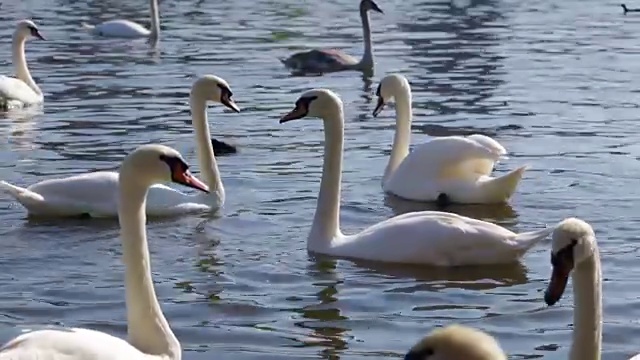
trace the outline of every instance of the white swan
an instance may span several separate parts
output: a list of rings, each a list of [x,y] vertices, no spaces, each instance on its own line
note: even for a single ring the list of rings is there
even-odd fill
[[[203,179],[211,189],[211,193],[190,195],[161,184],[151,186],[147,203],[147,215],[164,216],[200,212],[215,211],[222,207],[225,199],[225,193],[212,147],[206,113],[207,101],[219,102],[235,112],[240,111],[231,98],[232,92],[226,81],[213,75],[204,75],[193,83],[190,98],[191,111],[198,156]],[[46,180],[32,185],[25,189],[0,180],[0,190],[4,191],[12,196],[27,209],[30,215],[51,216],[74,216],[109,217],[117,215],[118,173],[109,171],[100,171],[63,178]]]
[[[96,35],[108,37],[129,38],[143,38],[148,37],[152,40],[157,40],[159,36],[160,26],[159,12],[157,0],[150,0],[150,13],[151,25],[150,30],[148,30],[140,24],[127,20],[122,20],[122,19],[106,21],[97,25],[91,25],[83,22],[82,26],[93,34]]]
[[[573,320],[573,337],[569,356],[569,360],[600,360],[601,356],[602,328],[602,272],[598,244],[592,227],[584,221],[576,218],[570,218],[564,220],[557,225],[552,236],[552,249],[551,256],[552,272],[550,281],[544,296],[545,302],[550,306],[555,304],[563,295],[569,276],[572,272],[574,301]],[[635,360],[640,360],[640,353],[630,359]]]
[[[12,60],[16,73],[16,77],[0,76],[0,109],[6,109],[19,108],[36,104],[41,104],[43,101],[43,94],[32,78],[26,61],[25,50],[25,43],[31,36],[45,41],[45,39],[39,31],[35,23],[29,20],[22,20],[18,22],[12,37]]]
[[[361,0],[359,7],[360,15],[362,23],[364,43],[364,52],[362,58],[359,60],[339,50],[333,49],[317,49],[296,53],[285,59],[279,59],[283,64],[294,73],[325,73],[349,70],[371,71],[374,67],[374,62],[370,22],[368,10],[384,13],[373,0]]]
[[[437,137],[415,147],[413,151],[409,152],[412,116],[411,101],[411,91],[409,83],[403,75],[392,74],[385,77],[380,83],[377,90],[378,102],[372,115],[377,116],[387,102],[394,98],[396,102],[396,129],[391,154],[382,179],[382,186],[384,191],[408,200],[423,201],[441,201],[468,204],[473,203],[502,203],[508,201],[515,191],[527,167],[523,166],[500,177],[491,177],[495,161],[507,154],[505,148],[495,140],[485,135],[475,134],[468,136],[455,136]]]
[[[340,257],[401,263],[426,264],[444,266],[493,264],[514,262],[539,241],[545,238],[552,230],[548,229],[518,234],[494,224],[450,213],[434,211],[413,212],[394,217],[374,225],[355,235],[342,235],[339,225],[344,120],[342,100],[334,93],[325,89],[315,89],[304,93],[295,103],[295,108],[280,119],[281,123],[309,116],[323,118],[325,133],[325,148],[323,172],[315,215],[306,246],[310,251]]]
[[[181,360],[181,347],[163,314],[155,293],[150,267],[150,259],[146,235],[145,201],[149,187],[153,184],[170,181],[207,192],[207,186],[189,173],[187,164],[176,150],[162,145],[145,145],[138,148],[126,157],[122,163],[119,174],[122,180],[118,195],[119,199],[118,217],[120,222],[123,247],[123,260],[125,264],[125,283],[128,329],[128,342],[99,331],[79,328],[42,330],[23,334],[6,343],[0,350],[0,360],[30,360],[34,359],[51,360],[132,360],[137,359]]]
[[[435,330],[422,339],[405,354],[404,360],[503,360],[507,360],[507,357],[497,341],[491,336],[479,330],[461,325],[454,324]]]

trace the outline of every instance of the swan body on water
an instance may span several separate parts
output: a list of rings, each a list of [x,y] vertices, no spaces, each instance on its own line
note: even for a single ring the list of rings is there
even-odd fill
[[[491,336],[479,330],[461,325],[454,324],[433,331],[428,335],[422,339],[405,354],[404,360],[428,360],[432,359],[445,360],[507,360],[507,357],[497,341]]]
[[[317,49],[296,53],[285,59],[279,59],[288,69],[297,74],[327,73],[348,70],[372,71],[374,67],[374,61],[371,34],[370,20],[368,13],[370,11],[383,12],[373,0],[361,0],[359,7],[363,30],[364,44],[364,50],[363,57],[359,60],[347,54],[340,50],[332,49]]]
[[[159,26],[160,20],[157,0],[150,0],[150,12],[151,26],[150,30],[135,22],[128,20],[119,19],[106,21],[96,25],[91,25],[86,23],[82,23],[83,28],[90,31],[92,34],[100,36],[122,38],[145,38],[158,39],[160,30]]]
[[[210,137],[206,111],[207,101],[219,102],[236,113],[240,111],[232,99],[232,93],[226,81],[213,75],[204,75],[193,83],[190,98],[192,121],[202,177],[211,189],[210,193],[190,195],[161,184],[155,184],[150,188],[147,202],[147,215],[158,216],[167,216],[201,212],[214,212],[221,208],[225,199],[225,192],[220,176]],[[100,171],[62,178],[46,180],[24,188],[0,180],[0,191],[7,193],[26,208],[30,215],[67,217],[72,216],[107,217],[117,216],[119,175],[115,172],[107,171]]]
[[[16,77],[12,77],[0,75],[0,108],[5,110],[19,108],[43,103],[43,93],[32,78],[26,61],[25,48],[26,41],[31,37],[36,38],[41,40],[45,40],[34,22],[30,20],[22,20],[18,22],[12,37],[12,61],[16,73]]]
[[[491,177],[495,162],[506,156],[506,149],[497,141],[480,133],[467,136],[451,136],[437,137],[418,145],[410,153],[409,148],[412,122],[411,91],[409,83],[403,75],[392,74],[384,77],[377,89],[378,102],[372,115],[377,116],[383,108],[385,104],[394,99],[396,103],[396,129],[390,157],[382,179],[383,191],[409,200],[420,201],[439,201],[444,197],[445,201],[464,204],[483,203],[503,203],[508,201],[515,191],[527,167],[523,166],[499,177]]]
[[[120,187],[116,195],[119,199],[118,215],[121,229],[120,234],[123,246],[123,259],[125,266],[125,283],[128,335],[128,341],[98,331],[79,328],[69,328],[40,330],[22,334],[5,344],[0,350],[0,360],[143,360],[181,360],[182,350],[179,342],[173,333],[162,311],[154,290],[150,266],[150,259],[146,233],[145,202],[149,188],[154,184],[165,182],[175,182],[204,192],[208,191],[208,186],[190,174],[189,167],[177,151],[163,145],[145,145],[139,147],[124,159],[120,168]]]
[[[339,222],[344,129],[343,103],[336,94],[326,89],[316,89],[305,92],[296,102],[294,109],[280,119],[280,123],[307,117],[319,117],[324,121],[325,143],[323,170],[316,210],[307,243],[307,250],[332,256],[398,263],[425,264],[440,266],[478,265],[516,262],[529,249],[549,235],[552,230],[546,229],[518,234],[495,224],[445,212],[431,211],[413,212],[397,216],[373,225],[354,235],[344,235],[340,230]]]

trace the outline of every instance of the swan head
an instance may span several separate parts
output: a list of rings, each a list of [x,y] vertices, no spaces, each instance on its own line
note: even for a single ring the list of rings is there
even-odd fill
[[[42,40],[46,40],[41,34],[38,29],[36,25],[33,21],[24,19],[18,22],[15,29],[14,34],[14,38],[27,39],[33,37]]]
[[[241,111],[240,110],[232,98],[233,94],[228,83],[223,79],[214,75],[203,75],[195,81],[193,85],[192,84],[191,96],[207,101],[211,101],[220,103],[231,110],[237,113]]]
[[[295,108],[285,115],[280,119],[280,123],[284,123],[293,120],[300,119],[306,117],[317,117],[326,120],[335,118],[337,114],[342,114],[343,104],[339,96],[331,90],[325,89],[312,89],[302,94],[295,103]]]
[[[550,281],[545,293],[544,298],[547,305],[554,305],[563,295],[571,271],[585,261],[592,258],[598,252],[595,234],[593,229],[589,224],[582,220],[575,218],[568,218],[559,223],[554,230],[552,236],[552,251],[551,255],[552,273]]]
[[[124,158],[119,174],[127,174],[127,182],[137,183],[146,187],[159,183],[173,182],[208,193],[209,189],[208,186],[191,174],[189,170],[189,166],[178,151],[167,146],[151,144],[153,145],[144,145],[139,147]]]
[[[400,94],[411,90],[408,80],[403,75],[397,74],[390,74],[383,78],[378,86],[377,91],[376,89],[377,103],[372,115],[376,117],[383,109],[385,105]]]
[[[459,325],[452,325],[435,330],[421,340],[405,355],[404,360],[506,360],[507,358],[497,341],[491,336],[479,330],[472,328]]]
[[[379,13],[383,13],[383,12],[376,3],[372,0],[361,0],[360,5],[360,11],[366,12],[369,11],[374,11]]]

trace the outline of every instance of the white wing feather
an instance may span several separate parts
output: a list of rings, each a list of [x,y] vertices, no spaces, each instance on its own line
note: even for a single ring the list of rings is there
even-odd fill
[[[124,360],[161,359],[141,352],[124,340],[98,331],[76,328],[52,330],[54,329],[40,330],[20,335],[3,346],[0,350],[0,360]]]

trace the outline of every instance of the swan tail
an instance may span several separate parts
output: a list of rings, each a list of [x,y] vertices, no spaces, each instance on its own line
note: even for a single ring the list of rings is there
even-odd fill
[[[82,22],[81,25],[83,29],[87,30],[91,30],[95,29],[95,26],[93,25],[91,25],[85,22]]]
[[[15,200],[19,202],[26,207],[33,205],[34,206],[40,203],[44,202],[44,198],[39,194],[34,192],[27,189],[16,186],[4,181],[0,181],[0,190],[12,196]]]
[[[514,244],[521,254],[523,254],[534,246],[538,243],[546,238],[554,231],[555,227],[546,227],[544,229],[516,234],[515,238],[513,240]]]
[[[507,202],[515,192],[518,185],[528,167],[529,166],[523,166],[514,170],[503,176],[487,180],[481,185],[483,194],[485,194],[485,199],[487,203],[498,203]]]

